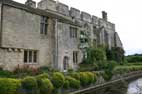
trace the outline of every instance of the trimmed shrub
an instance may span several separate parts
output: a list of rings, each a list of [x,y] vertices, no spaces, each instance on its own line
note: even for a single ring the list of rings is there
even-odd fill
[[[63,86],[64,89],[68,89],[70,86],[70,84],[68,80],[65,80],[65,82]]]
[[[40,90],[40,94],[51,94],[54,88],[53,85],[49,79],[41,79],[39,84],[38,82],[38,86]]]
[[[65,81],[65,78],[63,74],[59,72],[55,72],[54,74],[53,72],[52,82],[55,88],[61,88],[63,85]]]
[[[82,86],[86,86],[88,83],[88,78],[86,73],[84,72],[80,72],[80,81]]]
[[[67,76],[66,79],[67,80],[69,81],[69,86],[74,89],[76,89],[80,88],[80,81],[75,79],[76,78],[73,78],[69,76]]]
[[[17,90],[19,89],[21,85],[20,80],[13,79],[9,78],[0,78],[0,94],[17,94]]]
[[[86,72],[86,73],[88,80],[88,85],[93,83],[94,81],[94,73],[90,72]]]
[[[80,80],[80,74],[76,72],[74,72],[68,75],[78,80]]]
[[[94,73],[94,84],[97,80],[97,75],[98,74]]]
[[[49,75],[46,73],[42,73],[44,74],[41,74],[37,76],[36,75],[36,79],[44,79],[49,78]]]
[[[38,85],[36,79],[33,77],[32,77],[28,76],[30,77],[25,77],[22,81],[22,83],[21,81],[23,89],[29,92],[31,93],[29,94],[37,94],[38,89]]]

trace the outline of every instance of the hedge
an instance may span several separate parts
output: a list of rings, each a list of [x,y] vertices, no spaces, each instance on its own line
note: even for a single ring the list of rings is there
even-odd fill
[[[38,87],[40,91],[40,94],[51,94],[54,88],[53,85],[49,79],[41,79],[39,82],[41,83],[38,83]]]
[[[76,72],[72,72],[74,73],[71,73],[68,75],[78,80],[80,80],[80,74]]]
[[[95,82],[96,82],[96,75],[92,72],[80,72],[80,77],[81,85],[84,86],[89,85]]]
[[[64,89],[69,89],[70,85],[69,81],[67,80],[65,80],[65,82],[63,86]]]
[[[0,94],[17,94],[17,90],[20,88],[21,84],[20,80],[8,78],[0,78]]]
[[[53,72],[52,82],[55,88],[59,88],[63,87],[65,80],[65,78],[63,74],[59,72],[55,72],[54,74]]]
[[[33,94],[37,94],[38,92],[38,85],[35,77],[32,77],[28,76],[26,77],[21,81],[22,87],[26,92],[27,93]]]
[[[66,80],[69,81],[69,87],[75,89],[81,88],[80,87],[80,81],[75,79],[76,78],[73,78],[69,76],[68,77],[67,75]]]

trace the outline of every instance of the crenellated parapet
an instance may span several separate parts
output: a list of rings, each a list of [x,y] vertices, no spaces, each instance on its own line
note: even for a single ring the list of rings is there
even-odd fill
[[[70,17],[73,19],[87,22],[92,24],[101,26],[102,27],[114,28],[114,24],[109,22],[108,23],[107,17],[107,13],[104,11],[102,11],[102,18],[100,18],[90,14],[83,11],[81,11],[78,9],[71,7],[71,8],[67,5],[57,1],[51,0],[42,0],[38,3],[38,7],[37,8],[44,10],[49,10],[56,11],[56,12],[65,16]]]
[[[91,15],[90,14],[85,12],[81,12],[81,19],[82,21],[86,21],[90,23],[92,22]]]
[[[71,7],[70,10],[70,16],[73,18],[77,19],[81,19],[81,17],[80,10],[79,10],[75,8]]]
[[[48,9],[54,11],[56,11],[56,5],[57,7],[56,1],[52,0],[41,0],[38,4],[38,8],[41,9],[45,10]]]
[[[70,16],[69,13],[69,6],[66,5],[62,3],[58,2],[57,3],[56,9],[57,11],[58,12],[66,16]]]

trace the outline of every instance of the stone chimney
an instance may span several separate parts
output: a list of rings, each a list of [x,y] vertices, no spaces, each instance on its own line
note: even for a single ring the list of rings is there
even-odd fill
[[[102,12],[102,16],[103,20],[107,21],[107,12],[103,11]]]
[[[25,5],[35,8],[36,8],[36,2],[32,0],[27,0],[25,3]]]

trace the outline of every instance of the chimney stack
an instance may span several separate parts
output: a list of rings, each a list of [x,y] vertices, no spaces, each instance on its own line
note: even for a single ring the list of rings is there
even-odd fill
[[[27,0],[25,3],[25,5],[29,6],[33,8],[36,8],[36,2],[32,0]]]
[[[102,12],[102,16],[103,20],[107,21],[107,12],[103,11]]]

